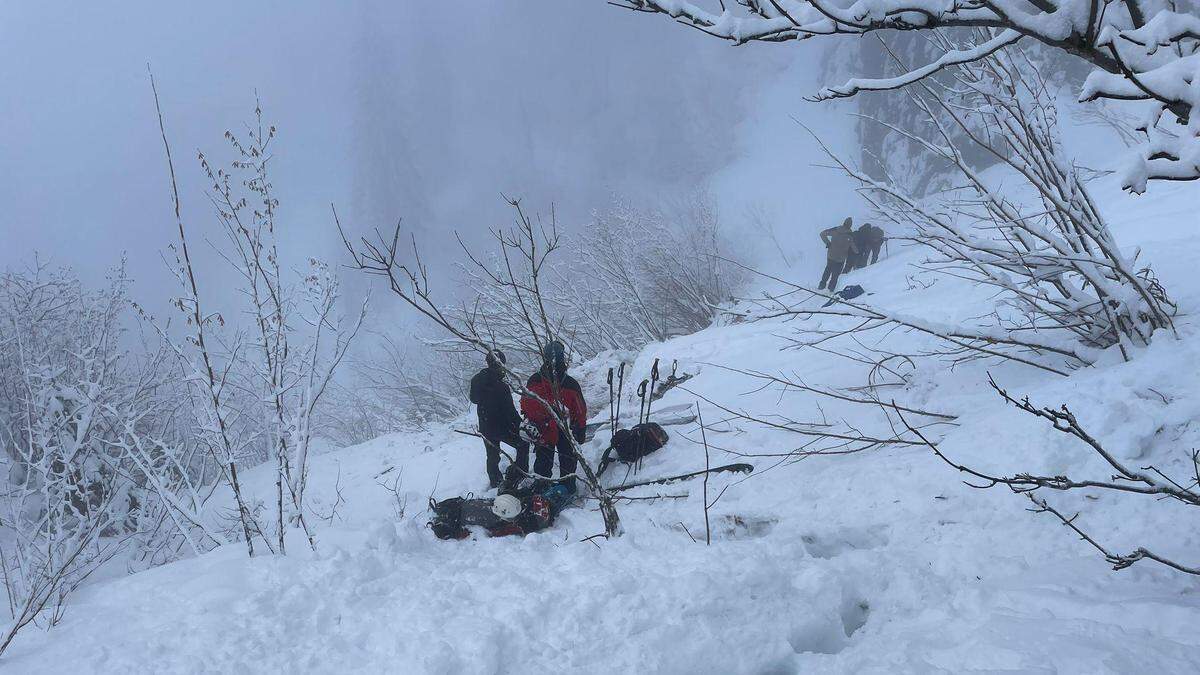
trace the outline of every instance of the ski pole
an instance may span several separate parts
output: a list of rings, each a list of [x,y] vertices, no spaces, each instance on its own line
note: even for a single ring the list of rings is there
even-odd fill
[[[611,366],[607,372],[607,381],[610,397],[610,406],[609,410],[610,416],[610,434],[615,433],[616,429],[615,404],[614,390],[613,386],[614,370]]]
[[[639,414],[638,423],[640,424],[646,421],[645,413],[646,409],[646,393],[649,382],[648,380],[643,379],[639,384],[637,392],[640,400]]]
[[[619,365],[617,376],[618,376],[618,387],[616,405],[616,424],[619,426],[621,401],[623,397],[623,388],[625,368],[626,363],[622,362]],[[614,424],[613,434],[617,430]]]
[[[651,384],[649,389],[649,393],[647,401],[646,421],[649,421],[650,415],[650,408],[655,398],[655,392],[657,388],[657,384],[659,379],[659,360],[657,357],[652,365],[651,376]]]

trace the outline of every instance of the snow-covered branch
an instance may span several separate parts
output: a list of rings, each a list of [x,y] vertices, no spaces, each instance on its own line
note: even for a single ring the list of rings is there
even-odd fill
[[[1090,351],[1116,346],[1127,360],[1134,348],[1148,345],[1155,330],[1172,328],[1173,305],[1148,268],[1138,272],[1118,247],[1076,167],[1064,157],[1057,131],[1057,112],[1044,80],[1018,47],[1006,52],[954,67],[952,82],[944,86],[925,81],[907,92],[934,133],[932,140],[889,125],[889,129],[911,140],[920,149],[951,164],[966,187],[929,198],[917,197],[890,180],[877,180],[825,148],[843,172],[860,182],[860,192],[887,219],[916,233],[915,240],[937,254],[926,266],[941,273],[967,278],[997,288],[1003,299],[992,313],[994,327],[1010,336],[1035,334],[1044,345],[1051,336],[1065,332],[1080,343],[1063,351],[1079,364],[1093,361]],[[1005,195],[968,160],[968,148],[990,154],[1036,199],[1039,209],[1027,209]]]
[[[1156,108],[1144,130],[1145,140],[1125,174],[1125,187],[1143,193],[1149,180],[1195,180],[1200,177],[1200,120],[1191,112],[1200,98],[1200,21],[1189,4],[1157,0],[1031,0],[954,0],[945,3],[928,0],[854,0],[846,4],[833,0],[719,0],[708,7],[680,0],[621,0],[612,4],[641,12],[662,14],[718,38],[741,44],[752,41],[782,42],[823,36],[860,35],[887,30],[934,32],[940,29],[980,29],[971,44],[955,46],[930,63],[917,66],[905,65],[903,74],[889,78],[855,78],[839,86],[828,87],[815,97],[821,99],[852,96],[862,91],[894,89],[919,82],[949,66],[981,60],[1008,45],[1027,38],[1089,62],[1095,69],[1082,88],[1080,100],[1108,99],[1150,101]]]

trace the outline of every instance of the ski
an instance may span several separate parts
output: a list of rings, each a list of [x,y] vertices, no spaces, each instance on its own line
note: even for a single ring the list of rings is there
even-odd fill
[[[659,484],[668,484],[698,477],[708,474],[727,472],[744,473],[748,474],[755,470],[753,466],[747,463],[736,463],[674,476],[637,482],[606,489],[610,492],[619,492],[638,487]]]

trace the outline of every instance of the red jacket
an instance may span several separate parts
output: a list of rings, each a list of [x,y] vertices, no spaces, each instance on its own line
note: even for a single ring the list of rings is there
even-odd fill
[[[568,416],[572,430],[581,430],[586,426],[587,410],[580,386],[576,380],[568,375],[564,375],[561,381],[556,384],[539,372],[535,374],[528,380],[527,388],[543,400],[558,408]],[[542,402],[535,398],[523,395],[520,405],[522,412],[538,429],[545,446],[556,446],[559,436],[559,429],[553,415]]]

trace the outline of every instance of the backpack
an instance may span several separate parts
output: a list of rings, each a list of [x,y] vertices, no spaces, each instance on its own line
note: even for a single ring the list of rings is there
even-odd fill
[[[865,290],[860,285],[849,285],[833,294],[837,297],[847,300],[856,298],[864,294]],[[827,307],[832,305],[836,302],[836,298],[830,298],[822,307]]]
[[[646,422],[634,426],[628,429],[620,429],[612,436],[612,447],[621,461],[631,463],[644,457],[663,447],[669,441],[669,436],[662,426],[653,422]]]

